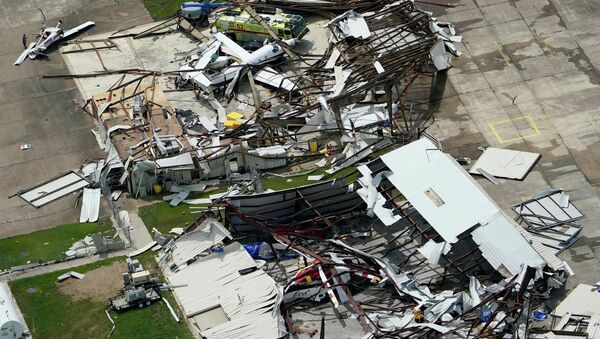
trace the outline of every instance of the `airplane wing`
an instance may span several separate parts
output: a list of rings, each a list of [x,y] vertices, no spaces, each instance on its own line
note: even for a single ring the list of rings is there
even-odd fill
[[[63,36],[62,38],[65,39],[70,36],[79,32],[89,27],[91,27],[95,25],[95,22],[89,21],[88,21],[84,23],[71,29],[64,31]]]
[[[237,70],[235,75],[233,79],[228,85],[225,92],[225,96],[227,97],[231,97],[232,94],[234,89],[242,74],[242,71],[246,68],[244,67],[239,67]]]
[[[279,88],[283,89],[287,91],[297,91],[298,87],[293,83],[273,69],[267,66],[257,71],[254,75],[254,79],[257,81],[275,88]]]
[[[14,65],[20,65],[27,57],[29,52],[35,47],[36,43],[34,42],[33,42],[29,44],[29,45],[22,53],[15,62]]]
[[[211,62],[213,57],[220,47],[222,42],[218,41],[214,41],[207,49],[202,55],[201,57],[196,64],[194,68],[200,70],[204,69]]]
[[[239,45],[235,42],[220,32],[218,32],[213,34],[215,38],[228,48],[231,55],[240,59],[245,63],[247,63],[247,60],[250,59],[251,54],[245,50]]]

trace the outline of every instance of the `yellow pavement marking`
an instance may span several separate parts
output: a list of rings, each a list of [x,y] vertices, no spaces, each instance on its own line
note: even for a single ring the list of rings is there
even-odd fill
[[[510,64],[510,60],[509,58],[504,52],[502,45],[497,41],[495,43],[498,51],[501,55],[504,60],[506,66],[508,66]]]
[[[534,37],[539,44],[542,45],[541,47],[545,55],[554,55],[554,51],[551,46],[548,45],[545,41],[544,37],[534,34]]]
[[[511,119],[498,121],[493,123],[490,123],[489,126],[499,142],[502,144],[513,142],[540,135],[540,131],[536,124],[530,115],[526,115]],[[533,133],[515,138],[508,139],[506,140],[502,138],[496,128],[503,124],[512,123],[516,121],[520,121],[521,120],[525,120],[534,131]]]

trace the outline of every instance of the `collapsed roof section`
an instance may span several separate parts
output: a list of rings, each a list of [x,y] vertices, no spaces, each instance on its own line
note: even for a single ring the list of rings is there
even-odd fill
[[[523,229],[500,209],[485,192],[451,156],[442,152],[438,144],[427,138],[423,138],[384,155],[379,159],[359,168],[362,175],[358,182],[363,187],[358,193],[364,199],[370,212],[376,214],[385,225],[392,225],[398,222],[403,222],[409,225],[406,230],[407,233],[419,232],[412,239],[418,241],[420,253],[426,256],[429,260],[437,263],[440,257],[458,266],[451,260],[453,251],[466,248],[468,253],[478,251],[492,268],[506,277],[512,276],[520,271],[523,264],[540,269],[552,262],[551,269],[560,269],[556,265],[557,258],[549,252],[538,253],[522,234]],[[458,268],[463,273],[467,274],[473,266]],[[498,238],[506,241],[498,242]]]
[[[299,187],[292,189],[253,195],[239,195],[228,198],[227,211],[229,222],[237,231],[246,231],[255,228],[255,224],[259,223],[279,234],[294,234],[317,235],[323,236],[332,232],[331,226],[348,218],[358,215],[360,211],[364,209],[364,204],[358,195],[353,192],[344,179],[340,179],[317,184]]]
[[[220,250],[210,253],[176,272],[166,271],[166,276],[171,285],[180,285],[173,291],[181,305],[186,316],[199,331],[202,337],[207,338],[241,337],[250,338],[280,338],[286,333],[279,307],[282,300],[281,292],[275,281],[260,268],[244,248],[238,242],[233,242]],[[210,238],[203,239],[197,238],[200,243],[210,242]]]
[[[528,237],[533,239],[547,247],[551,251],[557,254],[563,251],[575,242],[580,236],[581,226],[575,222],[584,217],[580,210],[569,200],[569,196],[563,189],[552,189],[547,191],[539,193],[531,199],[513,207],[514,211],[519,215],[518,219],[528,233]]]
[[[175,155],[190,149],[189,142],[183,136],[183,131],[180,124],[174,116],[174,112],[160,86],[156,85],[153,75],[147,74],[125,83],[117,83],[106,92],[92,97],[90,101],[92,116],[98,120],[98,126],[101,145],[108,151],[110,142],[115,147],[120,159],[126,159],[132,156],[138,161],[159,159]]]
[[[436,34],[429,29],[430,18],[427,13],[417,10],[411,1],[398,1],[376,12],[358,14],[352,11],[347,12],[326,24],[331,30],[333,38],[327,53],[305,72],[318,89],[330,93],[319,101],[288,115],[296,115],[316,109],[325,111],[325,121],[335,119],[338,128],[343,131],[344,127],[340,110],[349,105],[363,101],[370,91],[385,90],[387,105],[386,118],[394,121],[397,114],[404,113],[403,97],[420,75],[424,75],[431,82],[430,51],[437,39]]]

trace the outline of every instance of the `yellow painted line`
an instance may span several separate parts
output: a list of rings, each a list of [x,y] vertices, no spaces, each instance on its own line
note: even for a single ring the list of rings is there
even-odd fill
[[[544,38],[535,34],[534,35],[534,36],[537,42],[541,45],[545,55],[554,55],[554,50],[546,43]]]
[[[525,115],[520,117],[516,118],[498,121],[489,124],[490,128],[499,142],[499,143],[503,144],[517,141],[529,138],[540,135],[541,133],[538,127],[535,122],[530,115]],[[509,123],[512,123],[521,120],[527,120],[528,124],[534,131],[533,133],[515,138],[507,139],[506,140],[501,137],[497,129],[498,125]]]
[[[507,66],[510,64],[510,60],[506,54],[505,54],[502,46],[497,40],[495,43],[498,51],[501,55],[504,61],[506,66]]]

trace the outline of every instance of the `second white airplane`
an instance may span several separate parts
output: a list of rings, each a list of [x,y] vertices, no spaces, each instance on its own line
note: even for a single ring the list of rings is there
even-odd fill
[[[181,67],[180,72],[182,79],[196,84],[205,91],[211,91],[214,87],[222,85],[229,82],[225,95],[230,97],[237,82],[245,71],[244,65],[256,66],[263,66],[259,69],[251,67],[255,80],[272,87],[279,88],[289,91],[297,91],[297,86],[276,71],[270,67],[263,65],[276,60],[282,56],[284,51],[280,46],[275,43],[266,44],[257,50],[251,53],[245,50],[235,42],[219,32],[213,34],[216,40],[204,51],[199,59]],[[219,56],[219,51],[223,45],[226,47],[223,51],[228,54],[239,60],[220,70],[217,70],[227,65],[227,57]],[[291,47],[295,46],[296,39],[283,40],[287,45]]]

